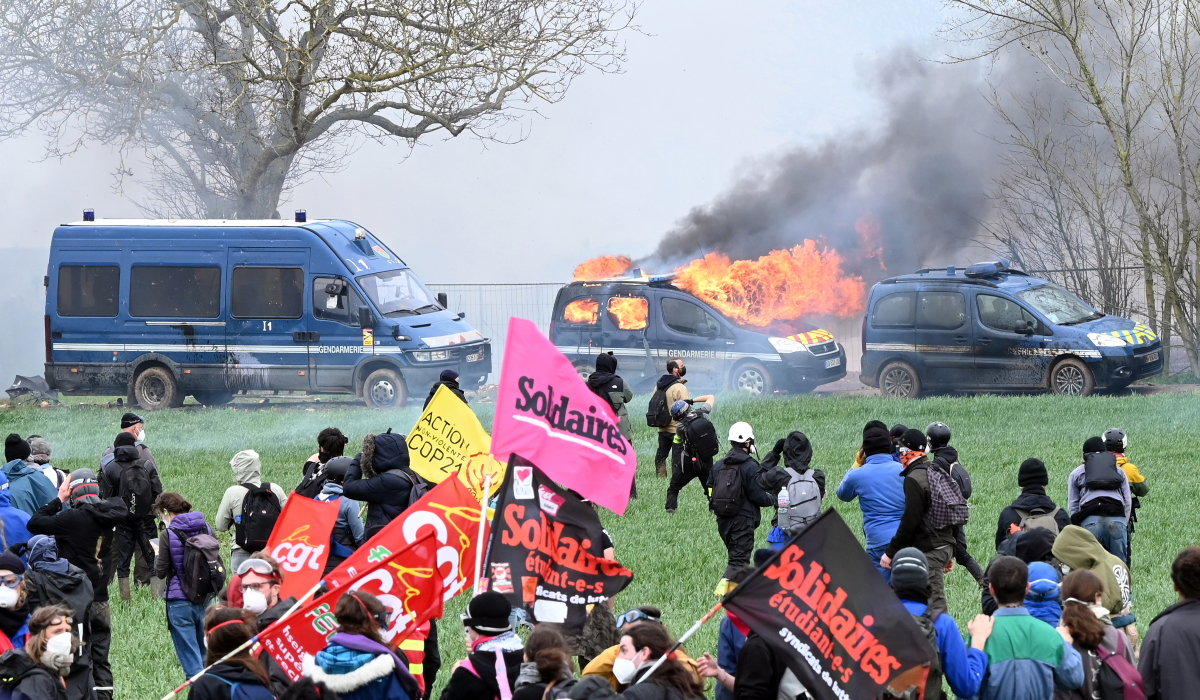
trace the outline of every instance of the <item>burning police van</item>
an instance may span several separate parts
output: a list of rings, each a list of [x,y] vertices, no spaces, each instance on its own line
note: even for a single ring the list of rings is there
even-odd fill
[[[841,379],[846,373],[845,350],[829,332],[800,322],[789,322],[787,335],[771,336],[765,329],[736,324],[705,302],[672,284],[673,276],[654,277],[619,277],[590,281],[576,281],[563,287],[556,297],[550,329],[550,339],[584,377],[593,370],[597,353],[609,351],[619,358],[619,373],[637,390],[648,390],[664,371],[668,358],[683,357],[691,386],[706,390],[736,389],[756,395],[770,394],[777,390],[805,393],[820,385]]]

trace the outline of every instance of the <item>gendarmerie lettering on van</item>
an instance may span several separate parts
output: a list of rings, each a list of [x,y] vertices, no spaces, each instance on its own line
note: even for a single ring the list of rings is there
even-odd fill
[[[882,281],[872,288],[863,322],[863,353],[861,381],[889,396],[914,398],[927,390],[1009,391],[1048,390],[1061,395],[1087,395],[1097,388],[1121,388],[1134,381],[1159,374],[1163,368],[1161,343],[1152,330],[1134,321],[1101,313],[1060,286],[1011,268],[1006,259],[960,268],[928,269]]]
[[[577,281],[563,287],[556,297],[549,337],[584,377],[592,371],[597,353],[610,352],[619,358],[619,374],[638,391],[649,390],[664,371],[666,363],[672,356],[687,359],[688,382],[699,390],[737,389],[758,395],[773,393],[777,389],[801,393],[846,376],[845,351],[829,332],[800,322],[791,322],[787,335],[773,336],[766,329],[736,324],[704,302],[671,284],[672,276],[658,277],[623,277],[593,281]]]
[[[89,220],[59,226],[54,233],[47,276],[46,331],[46,377],[49,385],[66,394],[123,395],[146,408],[179,406],[189,394],[208,406],[229,402],[237,392],[256,390],[355,394],[375,408],[402,406],[412,390],[424,392],[446,368],[457,370],[463,388],[478,386],[491,373],[491,343],[445,305],[444,298],[433,294],[394,252],[364,228],[342,220],[309,221],[298,215],[297,221]]]

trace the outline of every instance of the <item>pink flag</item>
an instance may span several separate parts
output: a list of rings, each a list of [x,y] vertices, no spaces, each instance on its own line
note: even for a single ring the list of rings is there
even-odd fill
[[[610,405],[590,390],[569,360],[527,319],[511,318],[509,326],[493,428],[492,453],[503,459],[512,452],[534,463],[551,479],[620,514],[626,510],[636,466],[636,457],[632,445],[618,430],[616,417]]]

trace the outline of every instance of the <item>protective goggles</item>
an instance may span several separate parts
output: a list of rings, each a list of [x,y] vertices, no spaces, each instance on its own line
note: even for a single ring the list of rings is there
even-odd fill
[[[643,621],[660,622],[659,618],[648,615],[640,610],[636,609],[632,609],[622,614],[616,618],[616,625],[618,629],[622,628],[626,625],[631,623]]]
[[[253,558],[245,560],[237,569],[235,573],[239,576],[243,576],[250,572],[265,576],[269,576],[276,579],[279,578],[271,564],[261,559]]]
[[[20,584],[22,580],[22,576],[18,574],[8,574],[0,577],[0,583],[9,588],[17,588]]]

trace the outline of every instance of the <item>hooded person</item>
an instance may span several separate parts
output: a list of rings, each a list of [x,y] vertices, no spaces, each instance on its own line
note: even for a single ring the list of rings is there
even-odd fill
[[[1004,541],[1017,532],[1021,531],[1023,522],[1026,529],[1039,528],[1048,529],[1053,524],[1052,534],[1056,535],[1070,524],[1069,514],[1055,504],[1045,492],[1049,481],[1047,469],[1041,459],[1029,458],[1020,464],[1017,480],[1021,493],[1011,504],[1002,510],[999,517],[995,539],[995,544],[998,550]]]
[[[896,533],[905,510],[905,496],[901,465],[893,457],[894,446],[888,428],[879,421],[873,421],[864,428],[861,453],[863,457],[862,465],[847,472],[835,492],[840,500],[848,502],[858,498],[863,517],[867,553],[885,580],[890,580],[890,571],[880,566],[880,562]]]
[[[509,618],[512,612],[511,604],[502,594],[488,590],[472,599],[462,620],[468,644],[468,657],[455,668],[440,700],[476,700],[480,698],[509,697],[516,684],[524,657],[524,642],[512,631]]]
[[[1126,564],[1103,547],[1091,532],[1079,526],[1069,525],[1056,539],[1052,551],[1054,556],[1071,570],[1090,570],[1100,578],[1104,587],[1102,605],[1110,612],[1114,627],[1123,628],[1136,643],[1136,617],[1133,613],[1129,570]]]
[[[12,495],[7,477],[0,473],[0,550],[10,548],[16,544],[28,541],[30,537],[27,525],[30,518],[30,514],[12,505]]]
[[[2,551],[0,555],[0,634],[0,652],[23,647],[28,633],[28,623],[30,615],[34,608],[30,605],[26,591],[25,575],[28,569],[19,555],[10,551]]]
[[[259,455],[256,451],[248,449],[240,451],[234,455],[230,462],[235,484],[226,489],[214,518],[212,526],[217,531],[223,532],[231,530],[241,520],[243,503],[251,487],[258,488],[262,486],[262,467]],[[230,546],[231,562],[231,569],[236,570],[251,554],[236,543],[236,538],[232,538]],[[268,482],[271,493],[277,498],[281,511],[287,500],[287,495],[278,484]]]
[[[823,470],[811,468],[810,464],[813,456],[812,444],[806,435],[799,431],[792,431],[786,437],[777,441],[770,452],[761,461],[761,471],[756,478],[761,488],[767,493],[776,496],[776,512],[772,519],[772,528],[768,536],[768,541],[773,548],[782,548],[785,542],[790,538],[790,534],[779,528],[779,509],[778,494],[791,483],[793,477],[789,470],[799,476],[811,472],[812,478],[816,484],[820,499],[816,504],[819,512],[820,502],[827,495],[826,484],[826,476]]]
[[[296,487],[294,493],[309,498],[316,498],[327,479],[326,467],[330,460],[342,457],[348,440],[345,434],[339,429],[335,427],[328,427],[320,431],[317,438],[318,452],[309,457],[304,464],[301,481]]]
[[[26,461],[40,469],[56,492],[67,477],[66,473],[54,467],[50,462],[52,451],[51,445],[43,436],[31,435],[27,441],[30,447],[31,453]]]
[[[54,498],[57,491],[44,476],[40,466],[26,461],[32,454],[29,444],[16,433],[8,435],[5,441],[5,458],[6,462],[0,470],[8,480],[11,497],[11,505],[31,515]]]
[[[71,610],[73,619],[86,629],[90,620],[90,608],[93,598],[92,584],[82,570],[59,557],[55,538],[35,534],[22,549],[28,560],[28,566],[24,579],[25,590],[30,609],[34,610],[51,605],[58,605]],[[69,700],[91,698],[93,690],[90,645],[85,638],[65,679]]]
[[[360,503],[343,495],[343,485],[345,475],[352,460],[348,457],[342,456],[330,459],[326,465],[326,480],[315,500],[325,502],[336,501],[338,505],[338,515],[330,536],[330,551],[324,571],[326,575],[353,553],[364,541],[364,528],[360,515]]]
[[[433,384],[427,397],[423,405],[423,409],[428,407],[440,387],[444,386],[467,405],[468,401],[460,387],[459,382],[460,376],[458,372],[452,369],[443,369],[440,374],[438,381]]]
[[[586,382],[590,390],[611,406],[617,419],[617,430],[628,440],[632,440],[632,429],[626,404],[634,398],[632,390],[621,377],[616,374],[618,363],[617,358],[610,352],[598,354],[595,364],[595,371],[589,375]]]
[[[150,540],[158,535],[152,505],[163,490],[157,466],[152,458],[142,458],[133,434],[123,431],[114,438],[113,459],[102,468],[99,477],[99,491],[101,498],[119,496],[130,510],[129,517],[115,529],[116,559],[115,566],[121,600],[131,601],[130,568],[136,550],[145,561],[153,561],[155,556]]]
[[[411,490],[421,482],[421,478],[409,469],[410,459],[404,435],[391,432],[390,427],[387,432],[377,435],[368,433],[364,438],[361,451],[348,466],[342,489],[344,496],[367,504],[364,538],[368,540],[404,511],[409,503]]]
[[[1056,537],[1054,533],[1044,528],[1035,528],[1030,530],[1016,533],[1004,542],[997,554],[997,559],[1002,556],[1014,556],[1029,565],[1039,562],[1048,563],[1060,576],[1068,568],[1055,558],[1052,551]],[[989,589],[989,582],[985,576],[981,599],[981,608],[984,614],[992,615],[998,607]]]
[[[113,678],[109,658],[111,639],[111,620],[108,591],[113,572],[111,562],[115,527],[128,517],[128,509],[119,497],[101,499],[95,473],[90,468],[73,471],[69,482],[64,482],[57,497],[38,510],[28,522],[29,533],[54,536],[59,555],[84,572],[92,584],[93,596],[87,627],[87,638],[91,647],[94,683],[97,687],[112,688]],[[112,697],[111,691],[97,691],[98,697],[104,700]],[[64,509],[62,499],[69,499],[70,509]]]
[[[23,648],[6,651],[0,658],[0,697],[16,700],[69,700],[64,678],[73,664],[75,652],[80,646],[79,640],[72,635],[73,620],[68,609],[56,605],[39,609],[30,619],[29,638]]]
[[[1025,597],[1025,606],[1030,615],[1047,623],[1054,627],[1058,627],[1062,614],[1062,603],[1060,595],[1060,574],[1053,566],[1046,562],[1039,561],[1028,564],[1029,576],[1029,589]]]

